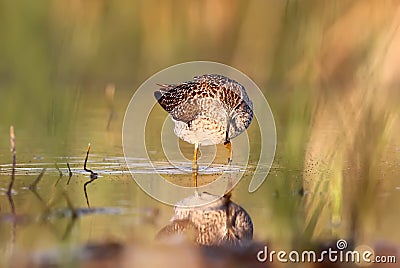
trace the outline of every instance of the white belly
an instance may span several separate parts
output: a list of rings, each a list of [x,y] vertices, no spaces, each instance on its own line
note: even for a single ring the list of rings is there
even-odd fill
[[[221,120],[218,121],[212,118],[199,118],[192,121],[189,128],[188,124],[180,121],[175,121],[175,126],[174,131],[177,136],[183,140],[187,142],[192,144],[197,143],[200,145],[210,145],[219,144],[224,142],[226,137],[226,120],[221,121]]]

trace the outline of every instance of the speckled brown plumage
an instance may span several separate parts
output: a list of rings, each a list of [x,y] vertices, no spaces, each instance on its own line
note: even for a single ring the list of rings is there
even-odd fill
[[[216,197],[208,193],[203,192],[197,195],[182,200],[175,208],[175,214],[171,221],[171,223],[162,229],[156,237],[160,240],[167,240],[177,236],[201,245],[227,245],[240,246],[247,245],[252,240],[253,234],[253,226],[252,221],[249,215],[243,208],[232,201],[229,194],[224,196],[209,204],[195,207],[193,207],[197,202]]]
[[[253,116],[253,105],[246,92],[245,88],[237,82],[227,77],[216,74],[207,74],[196,77],[191,81],[175,85],[161,85],[160,90],[154,93],[158,102],[171,116],[175,124],[174,132],[180,138],[187,142],[195,144],[195,151],[193,161],[194,186],[197,187],[197,172],[198,168],[197,161],[198,146],[224,143],[230,152],[228,163],[230,163],[232,154],[230,140],[245,131],[251,123]],[[222,244],[237,245],[247,244],[253,237],[253,225],[250,217],[244,209],[230,200],[230,193],[210,203],[216,197],[206,193],[202,193],[182,200],[175,208],[175,214],[170,224],[160,231],[158,238],[164,238],[173,235],[189,236],[189,240],[194,240],[197,244],[206,245],[218,245]],[[209,204],[205,205],[207,200]]]
[[[237,82],[227,77],[216,74],[206,74],[196,77],[191,81],[175,85],[164,85],[157,91],[154,94],[159,103],[172,117],[175,123],[175,134],[182,139],[193,144],[208,145],[226,142],[243,132],[251,123],[253,116],[253,105],[246,92],[245,88]]]

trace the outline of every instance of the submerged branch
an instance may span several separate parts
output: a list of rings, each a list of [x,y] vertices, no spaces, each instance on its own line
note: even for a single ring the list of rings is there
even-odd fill
[[[56,182],[54,186],[56,186],[59,182],[63,175],[62,171],[60,169],[57,164],[58,163],[55,163],[55,167],[56,169],[59,173],[59,177]]]
[[[32,183],[28,188],[33,191],[35,191],[37,187],[38,182],[39,183],[43,176],[46,170],[46,168],[43,168],[41,172],[38,176]]]
[[[89,142],[88,147],[85,160],[84,163],[84,170],[88,172],[90,172],[90,181],[87,181],[84,185],[84,192],[87,204],[90,209],[90,205],[87,193],[87,185],[91,183],[98,178],[98,174],[87,168],[87,162],[90,150],[90,144]]]
[[[15,180],[15,175],[16,157],[16,153],[15,138],[14,127],[12,126],[10,126],[10,141],[12,157],[12,165],[11,180],[6,194],[10,196],[12,192],[12,188]]]
[[[67,182],[67,186],[70,182],[70,180],[73,174],[70,168],[70,166],[68,162],[66,163],[67,165],[69,177]]]

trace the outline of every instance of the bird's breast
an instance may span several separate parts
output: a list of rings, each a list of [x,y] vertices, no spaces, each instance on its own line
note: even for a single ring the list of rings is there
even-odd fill
[[[174,131],[177,136],[183,140],[191,144],[198,143],[201,145],[210,145],[223,143],[225,141],[226,133],[226,120],[216,120],[215,118],[205,117],[199,117],[190,122],[189,124],[181,121],[175,121],[175,126]]]

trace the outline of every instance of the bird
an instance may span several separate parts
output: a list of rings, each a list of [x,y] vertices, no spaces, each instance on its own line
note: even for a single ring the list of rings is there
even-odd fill
[[[154,92],[154,96],[163,109],[168,112],[175,124],[174,129],[174,133],[181,139],[191,144],[194,144],[194,151],[192,164],[194,187],[197,187],[197,174],[198,166],[197,162],[199,149],[199,146],[205,146],[223,143],[229,151],[228,164],[232,164],[232,151],[231,140],[246,130],[249,126],[253,118],[253,104],[248,95],[244,86],[232,79],[220,74],[205,74],[196,76],[192,80],[177,84],[156,84],[161,87]]]
[[[170,243],[176,241],[181,242],[173,238],[183,238],[196,244],[206,246],[218,246],[223,245],[237,247],[245,246],[252,242],[253,234],[253,224],[250,216],[246,210],[231,200],[231,192],[228,193],[214,201],[208,204],[197,206],[199,203],[217,198],[216,196],[206,192],[200,194],[188,197],[182,200],[176,204],[174,216],[172,217],[171,222],[159,231],[156,237],[157,240]]]

